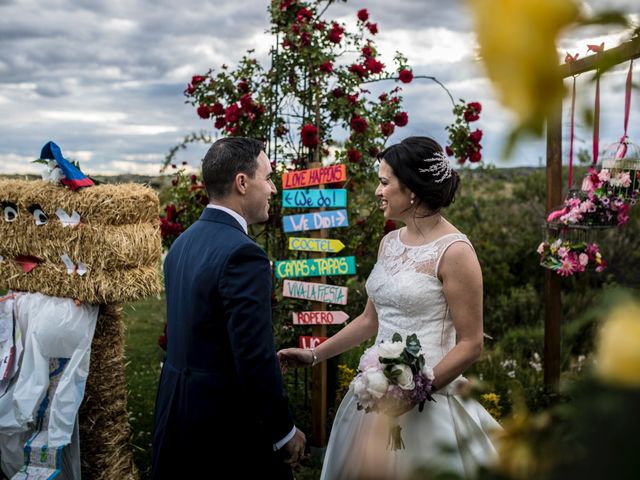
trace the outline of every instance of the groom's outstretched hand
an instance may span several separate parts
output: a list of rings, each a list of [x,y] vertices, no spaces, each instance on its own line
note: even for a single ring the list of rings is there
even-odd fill
[[[285,459],[285,463],[292,464],[298,463],[303,457],[305,449],[306,443],[306,437],[303,432],[296,428],[296,432],[289,442],[286,443],[283,448],[286,454]]]
[[[289,368],[308,367],[312,365],[313,361],[313,353],[309,350],[297,348],[289,348],[280,350],[277,354],[283,373]]]

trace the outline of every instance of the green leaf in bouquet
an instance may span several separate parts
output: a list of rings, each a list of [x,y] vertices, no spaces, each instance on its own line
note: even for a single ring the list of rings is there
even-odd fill
[[[385,368],[384,372],[386,377],[391,380],[394,380],[401,375],[402,371],[403,370],[399,369],[394,370],[394,365],[389,365]]]
[[[396,331],[392,337],[392,342],[402,342],[402,336],[398,333]]]
[[[380,363],[388,365],[391,364],[395,364],[400,363],[401,359],[400,357],[398,358],[389,358],[379,357],[379,359]]]

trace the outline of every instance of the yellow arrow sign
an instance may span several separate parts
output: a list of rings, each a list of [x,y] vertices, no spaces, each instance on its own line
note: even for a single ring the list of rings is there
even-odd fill
[[[291,237],[289,239],[289,249],[297,251],[323,252],[330,253],[336,253],[341,251],[345,246],[340,240],[334,239],[311,238]]]

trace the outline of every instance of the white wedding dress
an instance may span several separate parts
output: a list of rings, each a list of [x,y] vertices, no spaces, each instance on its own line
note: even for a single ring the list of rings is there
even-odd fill
[[[405,449],[393,451],[387,449],[389,419],[385,415],[358,411],[352,389],[347,393],[336,414],[326,452],[321,476],[322,480],[351,479],[401,479],[423,467],[429,472],[452,472],[463,478],[473,478],[479,465],[486,464],[494,460],[496,453],[490,437],[490,431],[502,428],[476,400],[461,397],[454,392],[467,380],[461,376],[433,395],[435,402],[426,402],[422,413],[416,408],[398,418]],[[456,334],[438,274],[438,265],[446,249],[455,242],[463,242],[471,245],[464,234],[448,234],[433,242],[419,246],[409,246],[402,243],[398,229],[385,236],[378,260],[366,283],[367,292],[377,311],[379,326],[376,342],[389,341],[395,332],[401,333],[404,341],[409,334],[416,333],[421,343],[427,365],[433,367],[456,345]]]

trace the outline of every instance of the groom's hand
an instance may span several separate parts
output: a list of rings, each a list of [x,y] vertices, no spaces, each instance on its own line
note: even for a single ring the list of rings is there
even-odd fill
[[[293,437],[282,447],[286,454],[285,463],[292,464],[298,463],[303,457],[305,449],[306,441],[306,437],[303,432],[296,428],[296,431]]]
[[[280,362],[283,373],[289,368],[308,367],[313,363],[313,353],[309,350],[297,348],[289,348],[278,351],[277,355]]]

